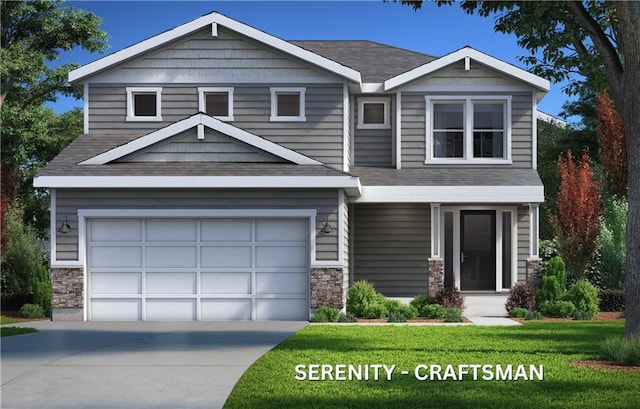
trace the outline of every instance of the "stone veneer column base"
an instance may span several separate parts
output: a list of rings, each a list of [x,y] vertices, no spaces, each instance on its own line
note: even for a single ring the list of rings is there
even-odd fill
[[[51,274],[52,314],[52,320],[83,320],[84,277],[82,268],[51,268]]]
[[[311,282],[311,308],[318,308],[322,306],[330,306],[340,309],[344,308],[346,301],[346,290],[344,287],[343,272],[343,268],[334,268],[312,267],[310,272]]]
[[[444,288],[444,260],[441,258],[428,258],[428,295],[431,297],[435,297],[436,293],[441,289]]]
[[[538,258],[532,258],[526,260],[526,283],[533,288],[539,286],[542,282],[543,264],[542,259]]]

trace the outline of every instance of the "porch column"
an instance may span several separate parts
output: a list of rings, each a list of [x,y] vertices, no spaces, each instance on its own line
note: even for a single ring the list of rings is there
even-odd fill
[[[529,255],[526,262],[526,283],[532,286],[536,286],[541,283],[542,269],[542,261],[539,257],[539,204],[530,203],[529,206],[530,244]]]
[[[430,297],[434,297],[438,291],[444,287],[444,261],[441,256],[440,251],[441,230],[440,209],[440,203],[431,203],[430,207],[431,211],[431,251],[431,255],[428,261],[428,293]]]

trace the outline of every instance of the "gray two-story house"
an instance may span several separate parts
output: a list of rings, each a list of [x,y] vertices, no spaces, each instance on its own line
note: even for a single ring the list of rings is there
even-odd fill
[[[538,264],[538,206],[543,200],[543,187],[536,170],[536,104],[549,90],[549,81],[466,46],[440,58],[368,41],[285,41],[222,15],[214,12],[71,71],[68,81],[84,90],[84,133],[35,177],[34,185],[51,190],[51,260],[53,319],[123,320],[307,320],[314,309],[324,304],[343,308],[349,284],[366,279],[388,297],[408,297],[452,285],[467,294],[502,294],[520,281]]]

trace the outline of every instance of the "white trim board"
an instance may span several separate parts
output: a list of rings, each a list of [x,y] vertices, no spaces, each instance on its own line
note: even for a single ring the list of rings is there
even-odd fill
[[[465,47],[461,49],[389,79],[384,82],[384,90],[387,91],[406,84],[416,79],[434,72],[449,65],[468,58],[473,61],[476,61],[493,69],[522,81],[535,88],[546,93],[550,88],[550,82],[543,78],[528,72],[522,69],[476,50],[470,47]]]
[[[102,165],[116,160],[159,142],[187,130],[198,126],[203,125],[243,142],[291,162],[301,165],[321,165],[322,163],[253,134],[202,113],[199,113],[190,117],[136,139],[130,142],[88,159],[80,163],[80,165]]]
[[[356,203],[408,203],[437,202],[443,205],[449,203],[542,203],[544,199],[544,186],[362,186],[362,195],[352,200]]]
[[[215,25],[215,31],[218,32],[218,25],[225,27],[285,53],[357,83],[361,84],[361,76],[359,72],[350,68],[259,30],[218,13],[214,12],[169,30],[93,62],[70,72],[68,77],[69,81],[73,83],[110,68],[117,64],[162,46],[172,41],[190,34],[209,25]],[[214,36],[211,41],[216,41]]]
[[[362,188],[358,177],[347,175],[341,176],[41,176],[34,178],[34,187],[63,188],[212,188],[338,188],[346,189],[349,195],[359,195]]]

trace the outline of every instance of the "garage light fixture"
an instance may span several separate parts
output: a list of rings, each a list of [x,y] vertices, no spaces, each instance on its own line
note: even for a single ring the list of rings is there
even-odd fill
[[[330,234],[333,230],[332,226],[330,225],[328,221],[328,217],[327,217],[323,226],[320,231],[320,233],[326,234]]]
[[[67,216],[65,216],[65,220],[61,224],[57,231],[60,233],[65,234],[69,233],[71,230],[71,228],[69,224],[68,223]]]

